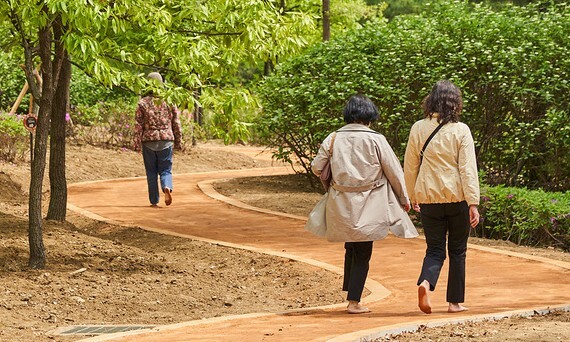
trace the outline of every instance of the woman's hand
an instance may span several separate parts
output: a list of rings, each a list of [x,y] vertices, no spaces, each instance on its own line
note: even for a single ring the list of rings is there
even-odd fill
[[[402,205],[403,209],[407,212],[409,212],[411,208],[409,200],[408,202]]]
[[[477,205],[470,205],[469,208],[470,223],[472,228],[475,228],[479,223],[480,219],[480,215],[478,211]]]

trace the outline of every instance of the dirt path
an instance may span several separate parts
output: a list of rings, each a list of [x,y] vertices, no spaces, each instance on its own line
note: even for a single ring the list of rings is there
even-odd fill
[[[570,305],[570,264],[498,251],[488,248],[471,247],[468,254],[467,285],[469,299],[478,301],[467,303],[471,310],[464,314],[451,315],[446,313],[445,293],[446,269],[443,270],[439,288],[432,297],[435,312],[427,317],[416,310],[416,270],[423,257],[425,245],[421,239],[404,240],[391,237],[375,244],[367,288],[371,291],[371,295],[363,300],[372,310],[371,314],[351,316],[344,312],[344,303],[334,306],[274,314],[252,314],[203,320],[161,327],[151,332],[127,336],[102,336],[90,340],[152,341],[215,340],[239,341],[248,340],[287,341],[309,340],[353,340],[360,337],[373,336],[378,331],[444,321],[499,315],[515,311]],[[199,185],[207,189],[207,182],[218,179],[288,173],[288,169],[281,167],[245,170],[198,173],[175,176],[174,205],[153,210],[147,206],[146,181],[141,178],[96,182],[72,185],[69,189],[69,203],[76,209],[95,217],[138,226],[151,230],[293,258],[340,272],[343,264],[343,244],[330,244],[303,231],[304,218],[280,216],[237,207],[210,197],[200,190]]]

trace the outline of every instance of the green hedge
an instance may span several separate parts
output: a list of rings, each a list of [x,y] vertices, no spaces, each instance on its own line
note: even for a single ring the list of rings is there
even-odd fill
[[[430,5],[419,15],[400,16],[389,22],[374,22],[348,36],[316,46],[303,55],[281,66],[274,75],[267,79],[259,91],[264,111],[258,122],[259,135],[264,143],[279,149],[277,157],[284,160],[299,159],[305,169],[317,151],[319,144],[328,133],[342,125],[342,110],[347,98],[358,92],[368,95],[378,106],[381,113],[376,129],[385,135],[400,157],[403,153],[411,125],[422,117],[420,102],[437,80],[447,78],[459,85],[464,94],[464,112],[462,118],[472,129],[476,143],[479,166],[486,172],[488,183],[568,191],[570,172],[570,40],[570,5],[563,4],[540,10],[533,6],[524,7],[508,6],[498,11],[484,5],[474,5],[467,2],[442,2]]]
[[[539,246],[556,246],[570,251],[570,192],[547,192],[540,190],[530,190],[523,188],[518,188],[499,186],[495,187],[483,186],[482,191],[480,210],[482,217],[482,221],[475,231],[478,237],[506,240],[511,241],[520,245]]]

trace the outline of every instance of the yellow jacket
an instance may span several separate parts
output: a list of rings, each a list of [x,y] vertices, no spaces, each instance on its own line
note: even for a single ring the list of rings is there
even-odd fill
[[[418,204],[449,203],[465,201],[470,205],[479,205],[480,192],[474,144],[469,127],[463,123],[447,123],[436,134],[429,143],[424,153],[423,161],[420,167],[420,152],[425,142],[429,136],[438,125],[436,113],[432,119],[426,118],[415,123],[411,129],[406,149],[404,163],[405,181],[411,203]]]

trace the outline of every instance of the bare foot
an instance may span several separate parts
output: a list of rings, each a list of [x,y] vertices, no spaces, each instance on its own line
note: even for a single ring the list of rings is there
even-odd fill
[[[158,208],[159,206],[156,204],[151,204],[150,207],[154,208]]]
[[[466,311],[469,309],[463,306],[459,303],[449,303],[448,310],[449,313],[455,313],[459,312]]]
[[[164,187],[165,201],[166,206],[169,206],[172,202],[171,190],[167,187],[165,189]]]
[[[347,309],[348,313],[352,314],[356,314],[367,313],[371,311],[367,308],[363,306],[358,302],[354,301],[349,301],[349,303]]]
[[[427,314],[431,314],[432,311],[430,302],[428,294],[429,288],[429,284],[428,282],[424,280],[420,285],[418,288],[418,305],[421,311]]]

